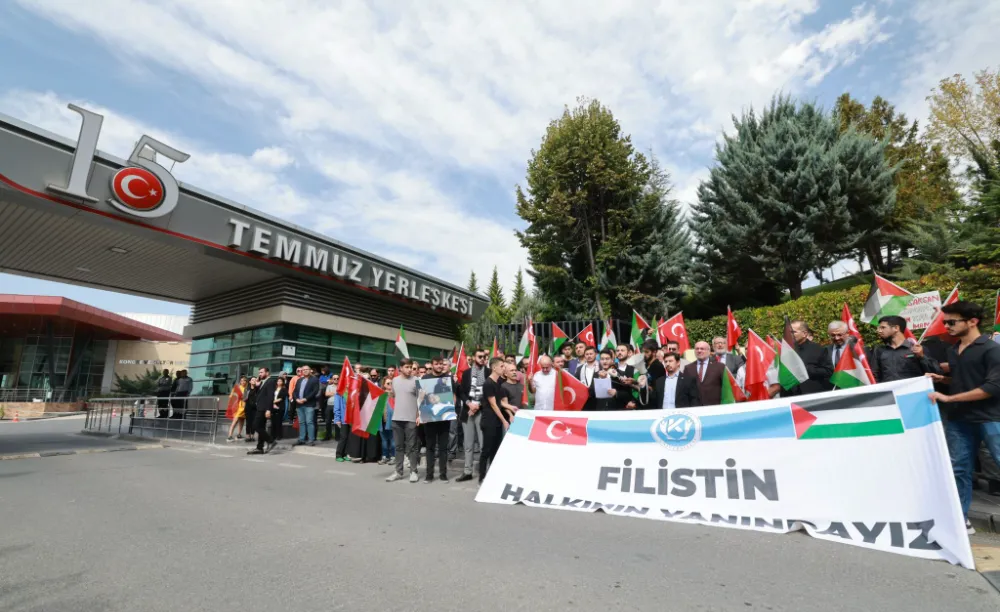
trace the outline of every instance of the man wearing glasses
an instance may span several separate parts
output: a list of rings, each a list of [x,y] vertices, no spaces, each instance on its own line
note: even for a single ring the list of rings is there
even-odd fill
[[[478,348],[474,354],[472,367],[464,372],[458,388],[459,394],[463,402],[460,417],[462,423],[464,438],[464,451],[465,457],[463,475],[456,479],[459,482],[472,480],[473,476],[474,452],[476,444],[482,445],[482,429],[481,425],[482,409],[483,387],[490,372],[486,366],[486,351]]]
[[[941,370],[936,360],[927,357],[922,346],[906,340],[905,334],[907,322],[902,316],[883,316],[879,321],[877,333],[884,344],[874,349],[870,361],[872,372],[877,382],[881,383],[924,376],[929,373],[940,374]]]
[[[941,405],[947,416],[944,427],[963,514],[967,517],[972,495],[972,482],[975,460],[980,443],[984,442],[994,460],[1000,462],[1000,347],[980,333],[978,326],[983,316],[982,306],[969,302],[960,301],[941,307],[944,324],[950,337],[959,341],[948,349],[949,375],[929,374],[935,381],[950,383],[950,393],[931,392],[931,399]],[[970,534],[975,533],[967,519],[966,526]]]

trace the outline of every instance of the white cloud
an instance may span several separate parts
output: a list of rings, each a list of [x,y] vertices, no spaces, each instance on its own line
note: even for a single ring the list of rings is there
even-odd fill
[[[552,118],[579,96],[597,97],[614,111],[640,150],[652,149],[673,171],[678,198],[692,198],[719,132],[742,107],[764,104],[776,90],[802,93],[885,37],[878,9],[859,4],[840,21],[815,28],[806,20],[820,8],[817,0],[773,0],[692,2],[684,0],[470,3],[435,0],[407,3],[332,3],[321,0],[149,1],[105,0],[81,9],[75,0],[18,0],[22,6],[64,27],[95,37],[126,61],[163,65],[194,79],[221,100],[258,119],[256,128],[278,142],[247,157],[213,153],[202,144],[204,175],[239,171],[253,188],[238,190],[197,183],[240,201],[267,208],[287,202],[302,214],[315,211],[316,195],[298,193],[283,180],[286,168],[311,165],[331,181],[322,210],[351,211],[355,214],[323,214],[321,224],[335,236],[362,247],[369,241],[428,263],[432,272],[462,284],[472,266],[482,278],[496,262],[506,286],[526,257],[513,234],[512,185],[523,180],[525,162]],[[450,184],[454,172],[503,186],[502,211],[485,211]]]

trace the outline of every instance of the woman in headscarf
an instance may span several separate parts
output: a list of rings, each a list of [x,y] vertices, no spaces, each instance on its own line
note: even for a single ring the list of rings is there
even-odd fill
[[[378,463],[382,456],[382,445],[381,436],[378,432],[372,435],[363,433],[359,434],[353,430],[357,423],[345,426],[350,430],[350,437],[348,441],[347,453],[354,463]],[[366,375],[371,374],[364,370],[360,382],[363,388],[370,383]],[[358,395],[362,398],[367,397],[367,392],[363,391]],[[377,379],[371,383],[377,387]],[[358,400],[363,403],[363,399]]]

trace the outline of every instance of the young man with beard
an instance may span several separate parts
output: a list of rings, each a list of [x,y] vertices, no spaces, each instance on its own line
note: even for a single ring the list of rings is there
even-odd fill
[[[613,386],[615,393],[613,405],[607,409],[615,410],[632,409],[636,408],[636,403],[633,394],[633,390],[638,388],[635,376],[635,368],[627,363],[634,354],[626,344],[619,344],[616,349],[616,364],[609,372],[613,380]]]
[[[575,342],[573,357],[568,361],[567,370],[571,376],[579,378],[579,370],[581,366],[585,361],[585,356],[588,345],[582,341]]]
[[[596,384],[590,384],[590,398],[594,404],[594,410],[601,411],[608,411],[618,409],[617,398],[618,391],[613,384],[613,377],[612,373],[617,369],[614,362],[614,357],[610,349],[605,348],[601,350],[599,360],[599,367],[595,379],[612,379],[612,385],[608,392],[610,397],[604,398],[600,398],[596,397]]]
[[[584,360],[578,368],[576,377],[587,386],[589,387],[590,391],[588,399],[582,410],[587,411],[597,410],[597,404],[594,389],[594,380],[597,376],[600,370],[600,366],[597,360],[597,348],[590,346],[586,346],[584,353]]]
[[[474,451],[476,443],[480,441],[481,451],[483,438],[482,421],[484,412],[483,397],[483,389],[490,372],[486,367],[486,351],[478,348],[474,353],[472,366],[464,372],[458,388],[459,395],[462,400],[462,408],[459,417],[462,422],[464,441],[464,449],[465,457],[463,475],[455,479],[459,482],[472,480],[473,476]],[[503,360],[498,358],[494,358],[502,364]]]
[[[923,346],[906,340],[905,335],[907,321],[901,316],[886,316],[879,319],[877,334],[884,344],[874,347],[871,354],[870,367],[878,383],[921,377],[928,373],[937,374],[942,373],[936,361],[925,356]]]
[[[501,375],[505,366],[504,361],[498,358],[493,358],[490,363],[490,373],[483,385],[482,395],[483,409],[482,424],[483,442],[479,465],[479,481],[481,485],[485,477],[489,466],[496,454],[505,432],[509,426],[509,422],[503,412],[501,405],[501,400],[504,396],[500,381]]]
[[[276,444],[274,436],[268,430],[268,423],[277,420],[272,418],[272,411],[276,388],[276,378],[270,376],[269,368],[261,367],[258,374],[257,410],[255,428],[257,439],[257,447],[247,454],[263,454],[272,450]]]
[[[426,442],[426,466],[425,483],[430,483],[434,481],[434,459],[437,454],[440,482],[448,483],[447,471],[449,434],[451,421],[433,421],[423,423]],[[431,392],[435,394],[448,393],[454,395],[454,391],[447,365],[442,357],[434,356],[431,362],[431,371],[423,376],[423,380],[440,379]]]
[[[652,396],[652,401],[647,402],[646,408],[667,410],[694,407],[702,405],[697,383],[695,379],[682,373],[680,363],[681,359],[679,354],[670,351],[664,358],[664,366],[665,374],[656,381]]]

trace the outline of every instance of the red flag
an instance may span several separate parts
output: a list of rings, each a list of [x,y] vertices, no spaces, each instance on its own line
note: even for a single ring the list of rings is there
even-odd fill
[[[734,317],[731,308],[727,307],[727,342],[728,350],[731,351],[738,343],[739,338],[742,334],[742,330]]]
[[[336,390],[336,395],[345,395],[348,391],[351,380],[354,375],[354,373],[348,358],[345,356],[343,363],[342,370],[340,374]]]
[[[587,426],[588,418],[574,418],[554,416],[535,416],[529,435],[529,440],[548,443],[576,445],[586,445],[588,441]]]
[[[768,345],[774,350],[776,354],[780,352],[780,343],[772,336],[768,334],[767,339]]]
[[[586,403],[589,397],[589,387],[574,377],[564,370],[557,369],[557,392],[554,399],[554,410],[580,411]]]
[[[660,337],[661,345],[665,345],[667,341],[672,340],[678,343],[680,352],[683,354],[691,348],[682,313],[679,313],[664,321],[659,322],[658,336]]]
[[[947,333],[947,329],[943,323],[943,313],[939,310],[929,326],[923,332],[920,339],[920,343],[926,338],[937,336],[941,337],[941,339],[954,344],[958,339],[954,339]],[[950,305],[960,300],[958,284],[945,300],[944,305]]]
[[[455,359],[455,375],[458,381],[461,381],[464,371],[469,370],[470,368],[466,354],[464,350],[464,342],[460,348],[457,356]]]
[[[522,393],[522,406],[528,406],[528,390],[529,386],[528,381],[531,380],[534,374],[538,369],[538,360],[539,358],[537,338],[533,334],[531,344],[530,355],[526,369]]]
[[[587,345],[596,347],[596,340],[593,327],[593,324],[588,324],[578,335],[579,339]]]
[[[501,356],[498,346],[498,342],[497,337],[494,337],[492,355],[490,356],[495,357],[497,357]]]
[[[776,350],[751,329],[748,333],[748,340],[746,357],[745,386],[751,401],[770,399],[769,386],[767,380],[767,373],[776,356]]]
[[[852,347],[856,358],[860,361],[867,376],[870,384],[876,384],[875,378],[868,362],[863,340],[859,337]]]
[[[994,331],[1000,332],[1000,290],[998,290],[995,303]]]
[[[860,340],[862,337],[856,326],[854,319],[846,301],[843,305],[841,319],[847,326],[850,335]]]
[[[743,402],[747,401],[747,397],[741,388],[739,387],[738,382],[728,367],[724,369],[726,377],[723,381],[722,404]]]
[[[240,402],[243,401],[243,391],[237,382],[230,394],[225,415],[225,419],[233,419],[237,413]]]
[[[354,374],[349,381],[345,409],[345,424],[356,424],[360,422],[360,393],[362,377],[358,374]]]
[[[370,435],[365,428],[367,424],[362,423],[361,408],[363,404],[362,391],[365,398],[368,396],[368,387],[373,385],[371,382],[359,375],[355,377],[356,382],[352,383],[351,396],[349,400],[349,406],[348,410],[352,417],[350,421],[352,433],[361,438],[367,439]]]

